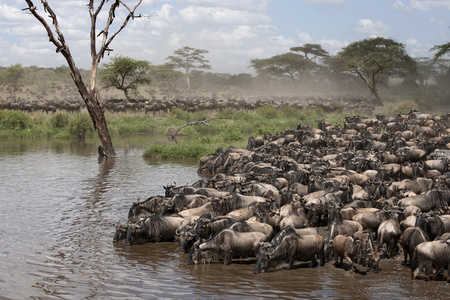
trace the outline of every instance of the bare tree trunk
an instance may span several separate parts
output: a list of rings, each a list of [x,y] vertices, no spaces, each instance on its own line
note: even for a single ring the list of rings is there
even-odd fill
[[[377,106],[384,106],[384,105],[376,89],[377,88],[374,88],[370,87],[371,92],[375,98],[374,103]]]
[[[47,21],[37,12],[37,9],[31,0],[25,0],[28,6],[25,10],[29,10],[32,15],[43,25],[47,32],[50,42],[56,46],[56,52],[62,54],[68,63],[74,82],[78,88],[79,92],[85,103],[88,111],[99,136],[103,149],[99,149],[99,154],[104,151],[104,155],[108,157],[117,157],[109,133],[103,110],[98,100],[98,96],[96,88],[96,81],[98,66],[106,51],[111,51],[109,46],[112,41],[127,24],[129,20],[139,17],[134,15],[135,9],[141,4],[142,0],[137,0],[136,5],[132,8],[128,7],[124,1],[116,0],[112,2],[108,12],[108,18],[102,31],[97,36],[96,29],[97,17],[101,11],[105,4],[104,0],[100,1],[97,7],[94,9],[94,0],[90,0],[88,5],[91,22],[90,40],[92,64],[89,85],[89,91],[86,87],[76,66],[64,37],[60,29],[57,17],[46,0],[41,0],[44,11],[53,20],[52,25],[55,29],[56,37]],[[122,25],[109,37],[109,32],[110,26],[115,18],[115,10],[121,5],[129,12],[123,21]],[[102,36],[102,39],[99,51],[96,50],[96,37]]]

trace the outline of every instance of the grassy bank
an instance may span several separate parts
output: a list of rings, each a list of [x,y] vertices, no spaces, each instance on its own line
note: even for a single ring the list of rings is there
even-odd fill
[[[295,129],[298,124],[318,126],[316,120],[325,120],[333,124],[338,124],[342,126],[345,119],[349,114],[339,113],[326,114],[320,109],[298,109],[290,107],[286,107],[279,109],[269,106],[263,106],[252,112],[244,112],[239,110],[227,109],[214,114],[202,112],[189,113],[179,109],[174,109],[171,113],[155,116],[148,114],[106,114],[108,126],[113,140],[115,136],[140,133],[147,134],[165,134],[172,135],[182,126],[190,122],[203,121],[214,117],[207,124],[187,126],[182,128],[176,136],[176,142],[171,143],[150,145],[142,154],[146,157],[169,158],[199,158],[205,155],[213,153],[219,148],[226,148],[230,146],[245,148],[249,136],[260,136]],[[96,136],[92,123],[87,112],[73,113],[67,113],[61,112],[53,114],[35,113],[27,113],[12,111],[0,111],[0,139],[11,138],[38,138],[42,137],[61,138],[80,138]],[[401,110],[393,107],[385,107],[385,111],[393,113],[408,112],[412,107],[408,104],[404,103]]]
[[[203,121],[212,118],[207,124],[187,126],[182,128],[176,135],[177,142],[166,145],[152,145],[144,152],[144,156],[166,158],[197,158],[214,152],[218,148],[226,148],[231,145],[237,147],[245,147],[249,136],[270,134],[295,128],[299,123],[316,125],[315,120],[324,119],[336,124],[342,124],[345,116],[338,113],[325,115],[320,109],[310,110],[304,110],[288,108],[277,109],[273,107],[266,106],[258,108],[255,112],[245,112],[229,109],[213,114],[202,112],[190,113],[177,109],[168,114],[156,116],[141,114],[107,114],[106,116],[111,137],[121,135],[141,133],[148,134],[173,134],[182,126],[190,122]],[[75,113],[57,113],[49,115],[41,113],[27,113],[12,111],[0,111],[0,138],[38,138],[42,137],[63,138],[74,138],[95,137],[95,132],[87,112]]]

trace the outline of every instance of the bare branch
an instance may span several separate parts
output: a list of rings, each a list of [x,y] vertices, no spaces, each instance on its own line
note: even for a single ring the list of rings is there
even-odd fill
[[[206,120],[201,121],[197,121],[189,122],[183,125],[179,128],[176,131],[172,136],[172,139],[176,138],[175,137],[182,128],[193,125],[205,125],[210,126],[209,122],[208,124],[207,122],[214,119],[229,119],[225,117],[213,117]]]
[[[107,23],[105,26],[104,31],[102,44],[98,54],[99,58],[104,56],[104,52],[109,48],[109,45],[113,40],[126,26],[130,18],[134,19],[134,13],[135,11],[142,2],[142,0],[138,1],[138,2],[134,7],[133,9],[130,9],[124,2],[120,0],[115,0],[117,1],[113,4],[111,6]],[[107,40],[109,28],[113,21],[115,17],[114,13],[116,8],[118,7],[119,3],[121,4],[129,11],[129,15],[126,17],[121,26],[117,31],[113,33],[111,37]]]

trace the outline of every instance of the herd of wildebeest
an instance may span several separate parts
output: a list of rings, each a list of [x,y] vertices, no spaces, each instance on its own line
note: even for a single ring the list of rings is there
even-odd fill
[[[164,195],[152,196],[143,201],[136,201],[130,206],[127,224],[115,226],[114,242],[125,242],[128,246],[150,242],[177,242],[182,255],[188,255],[188,264],[223,262],[228,264],[243,260],[256,262],[254,273],[276,271],[300,265],[314,267],[334,261],[335,266],[347,270],[382,271],[383,261],[403,254],[402,264],[411,269],[411,278],[443,279],[450,263],[450,160],[450,114],[434,115],[413,111],[391,117],[380,115],[375,118],[347,117],[343,127],[318,120],[317,127],[299,124],[295,129],[261,137],[249,137],[247,149],[234,148],[219,149],[213,154],[201,158],[198,171],[203,177],[195,183],[183,185],[169,184],[163,187]],[[447,281],[450,282],[450,271],[447,271]]]
[[[292,107],[302,109],[309,109],[320,108],[325,112],[350,111],[372,112],[374,109],[373,102],[369,97],[353,96],[338,96],[330,97],[300,96],[278,97],[252,96],[245,98],[236,98],[214,99],[206,97],[198,96],[191,98],[191,97],[172,99],[133,99],[131,102],[123,99],[106,99],[101,101],[103,110],[110,113],[142,113],[155,115],[165,113],[169,113],[175,109],[179,109],[190,112],[204,111],[209,112],[215,112],[229,108],[234,109],[239,109],[245,111],[252,111],[263,106],[270,106],[278,108],[285,107]],[[2,101],[0,98],[0,110],[4,109],[27,112],[41,112],[45,113],[66,112],[72,113],[79,112],[85,107],[84,103],[72,95],[68,97],[50,99],[40,99],[30,100],[20,99],[16,101]]]

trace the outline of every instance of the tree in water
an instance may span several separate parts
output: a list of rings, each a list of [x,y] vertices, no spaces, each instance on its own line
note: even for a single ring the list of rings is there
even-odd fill
[[[392,39],[380,37],[366,39],[352,43],[344,48],[334,57],[330,61],[333,66],[356,74],[362,79],[369,88],[375,99],[374,104],[379,106],[384,105],[378,93],[378,83],[387,83],[389,76],[405,77],[407,74],[416,74],[416,63],[406,52],[404,44],[399,43]]]
[[[151,82],[150,78],[148,77],[150,69],[150,62],[143,60],[136,60],[126,57],[118,56],[113,58],[110,63],[104,64],[104,68],[100,72],[100,77],[103,84],[107,87],[114,87],[124,92],[125,96],[128,101],[131,101],[131,97],[130,92],[137,95],[137,90],[140,85],[150,84]]]
[[[166,57],[166,59],[173,63],[176,67],[185,71],[185,76],[184,78],[187,86],[189,93],[191,89],[190,80],[190,74],[193,69],[210,69],[209,61],[205,59],[203,54],[210,52],[202,49],[197,49],[185,46],[185,47],[179,49],[174,51],[175,55]]]
[[[137,1],[134,7],[128,6],[124,1],[118,0],[112,1],[106,14],[107,18],[104,28],[97,34],[96,29],[97,19],[104,9],[108,9],[104,5],[109,1],[101,0],[95,8],[94,0],[89,0],[88,7],[91,24],[90,35],[90,49],[92,61],[89,84],[86,86],[82,79],[80,72],[76,65],[59,25],[59,21],[56,14],[50,6],[47,0],[41,0],[43,8],[43,15],[39,13],[37,8],[31,0],[25,0],[28,6],[25,10],[27,10],[43,25],[48,35],[50,41],[56,48],[56,52],[62,54],[66,60],[70,69],[73,80],[82,98],[85,103],[90,116],[101,141],[104,154],[108,157],[116,157],[116,155],[111,139],[103,111],[98,99],[98,93],[96,85],[97,79],[97,73],[100,61],[104,56],[105,52],[109,53],[111,50],[110,45],[114,38],[125,28],[129,21],[142,16],[143,15],[135,15],[136,10],[142,2],[142,0]],[[109,32],[111,25],[116,18],[116,10],[120,7],[127,11],[126,15],[116,31],[111,34]],[[96,41],[97,37],[102,37],[98,50]],[[43,16],[44,14],[52,20],[51,26]]]

